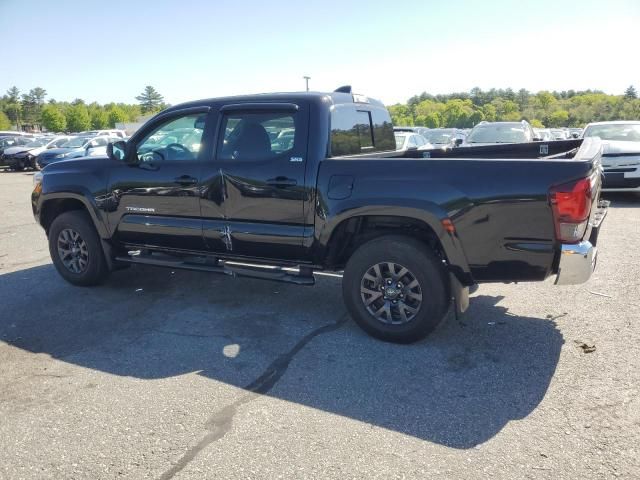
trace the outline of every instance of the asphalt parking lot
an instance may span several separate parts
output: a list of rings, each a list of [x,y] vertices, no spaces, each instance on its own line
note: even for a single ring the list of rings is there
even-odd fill
[[[33,221],[29,201],[31,173],[0,173],[0,478],[102,479],[303,478],[640,478],[640,195],[615,195],[601,234],[599,266],[589,284],[556,288],[553,283],[481,286],[473,296],[470,311],[460,320],[451,316],[425,341],[409,346],[385,344],[368,337],[349,320],[342,302],[339,277],[323,276],[313,288],[182,271],[136,267],[112,275],[106,285],[89,289],[73,287],[59,278],[50,261],[44,232]]]

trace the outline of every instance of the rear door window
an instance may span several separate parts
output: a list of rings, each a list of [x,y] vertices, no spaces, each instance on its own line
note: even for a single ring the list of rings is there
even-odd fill
[[[225,161],[263,161],[288,156],[294,156],[303,153],[305,149],[300,135],[298,135],[297,114],[293,113],[273,112],[261,112],[233,112],[224,116],[223,120],[222,131],[217,149],[217,159]]]

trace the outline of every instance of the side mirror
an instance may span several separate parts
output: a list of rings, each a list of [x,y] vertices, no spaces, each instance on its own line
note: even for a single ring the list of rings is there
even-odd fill
[[[115,141],[117,142],[107,144],[107,155],[110,159],[120,161],[126,161],[126,149],[127,145],[125,141]]]
[[[461,138],[456,138],[455,140],[455,144],[456,146],[460,146],[463,142],[463,139]]]

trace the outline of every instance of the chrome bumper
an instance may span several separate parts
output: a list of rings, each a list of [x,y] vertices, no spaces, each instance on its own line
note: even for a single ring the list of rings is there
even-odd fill
[[[584,283],[588,280],[595,269],[597,258],[597,248],[588,241],[583,241],[577,244],[562,244],[561,249],[560,260],[555,285],[571,285]]]
[[[588,280],[595,269],[597,261],[597,250],[596,246],[601,225],[607,215],[610,202],[605,200],[599,200],[596,208],[593,212],[590,221],[591,229],[589,240],[584,240],[577,244],[561,244],[560,257],[557,276],[555,282],[556,285],[572,285],[584,283]]]

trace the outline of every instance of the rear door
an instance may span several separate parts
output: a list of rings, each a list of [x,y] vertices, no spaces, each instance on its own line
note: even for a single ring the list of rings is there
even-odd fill
[[[284,103],[227,105],[221,109],[218,125],[215,160],[206,166],[204,190],[209,194],[203,196],[202,205],[205,238],[210,249],[230,255],[293,260],[303,259],[303,240],[305,229],[304,202],[310,195],[304,183],[307,151],[309,111],[306,105]],[[223,219],[220,215],[220,204],[223,204]]]
[[[170,112],[158,118],[133,137],[127,148],[127,155],[136,157],[137,161],[133,164],[122,163],[112,170],[105,206],[110,210],[109,221],[116,240],[125,244],[158,247],[183,250],[204,250],[200,212],[200,186],[201,166],[204,159],[211,156],[211,146],[205,133],[205,123],[209,107],[203,107]]]

